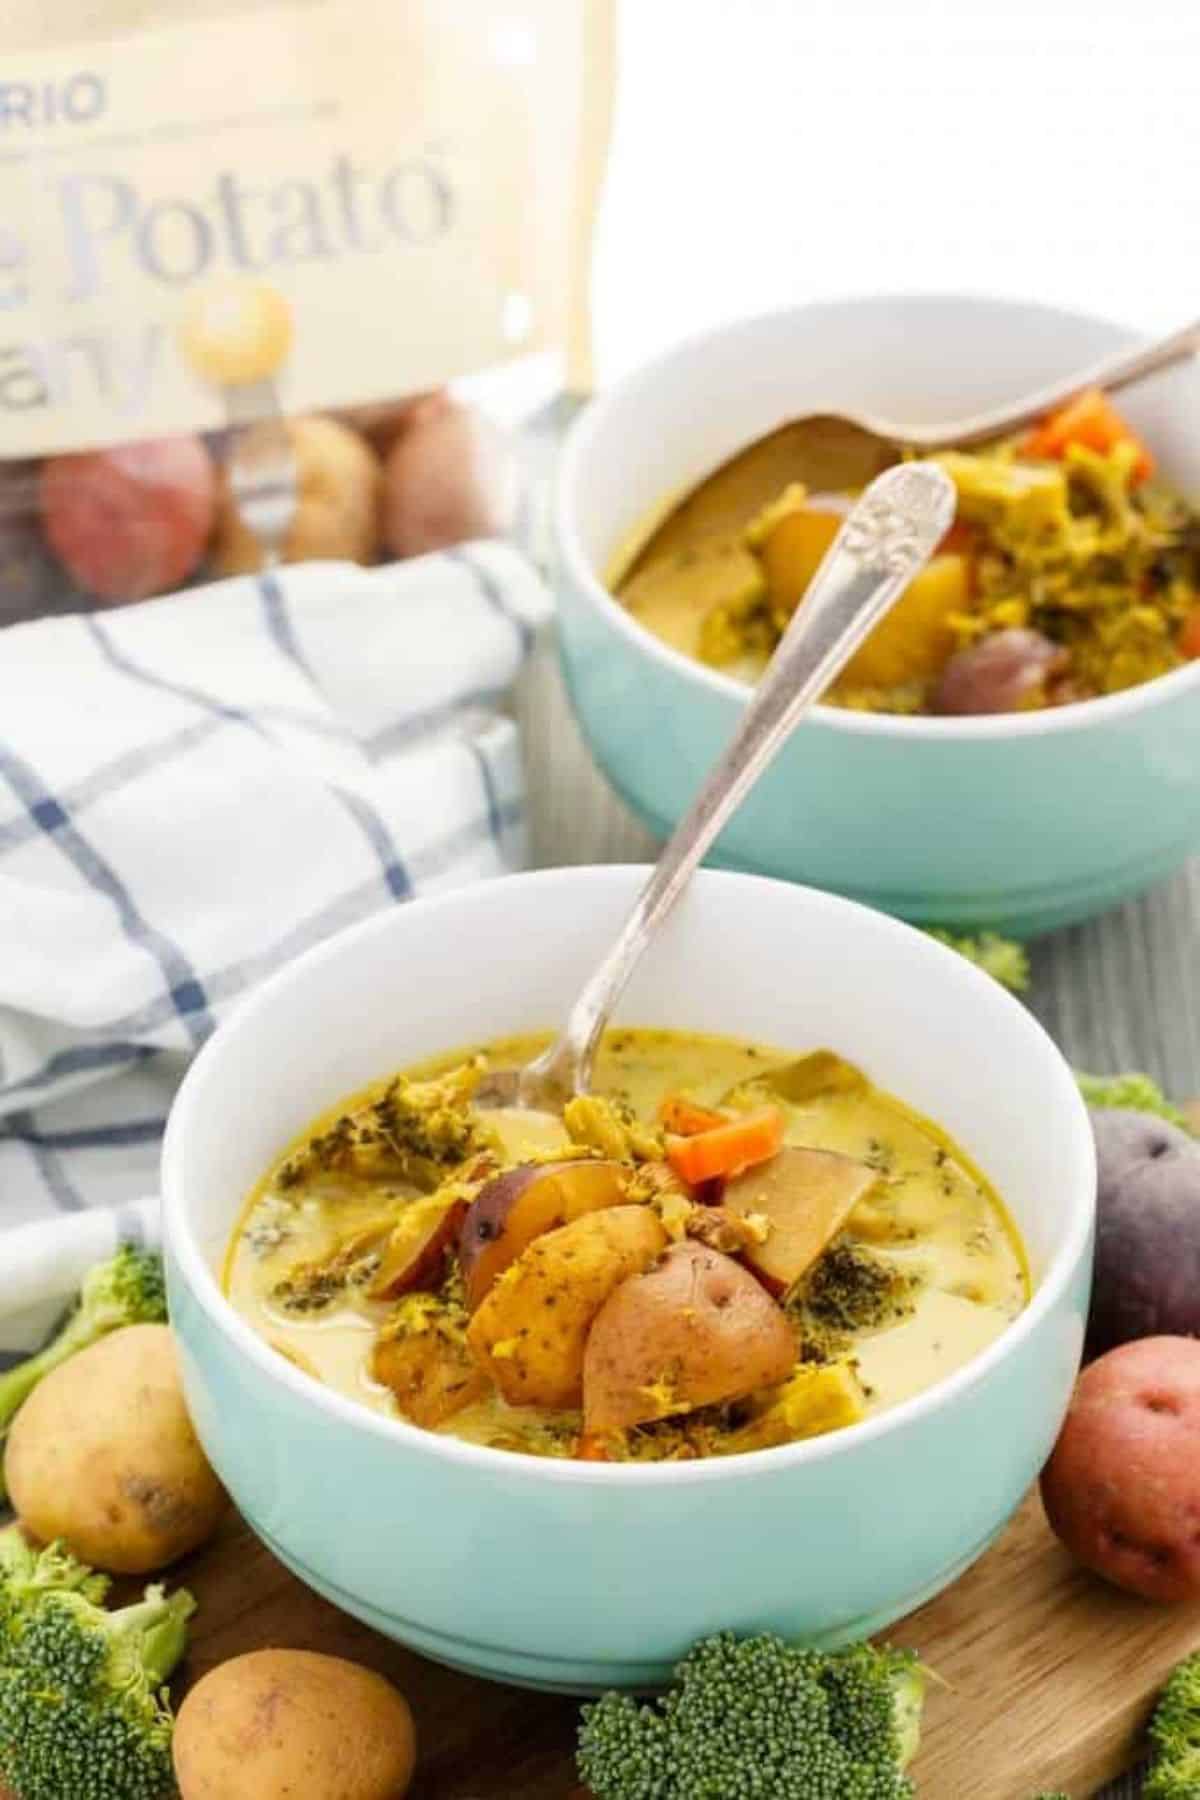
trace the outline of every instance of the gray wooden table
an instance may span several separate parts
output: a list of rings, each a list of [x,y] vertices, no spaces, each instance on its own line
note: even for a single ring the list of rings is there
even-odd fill
[[[1141,1068],[1179,1100],[1200,1095],[1200,858],[1183,873],[1139,899],[1094,922],[1049,936],[1031,947],[1032,982],[1027,1001],[1074,1065],[1100,1074]],[[518,698],[528,775],[534,862],[538,866],[647,860],[656,854],[655,842],[612,792],[591,761],[570,709],[552,645],[536,656]],[[550,469],[565,417],[561,410],[543,420],[527,440],[535,472],[544,479]],[[1138,1785],[1132,1779],[1109,1789],[1103,1800],[1134,1800]]]

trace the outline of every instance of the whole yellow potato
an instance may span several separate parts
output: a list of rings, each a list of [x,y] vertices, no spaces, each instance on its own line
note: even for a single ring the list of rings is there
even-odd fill
[[[187,1696],[178,1713],[173,1742],[174,1766],[182,1800],[398,1800],[408,1792],[417,1755],[412,1714],[402,1695],[384,1677],[343,1659],[305,1651],[267,1649],[236,1657],[208,1673]]]
[[[167,1326],[148,1324],[120,1329],[69,1360],[40,1383],[18,1412],[8,1439],[4,1470],[11,1502],[29,1533],[42,1540],[64,1539],[77,1557],[100,1569],[129,1575],[158,1571],[204,1542],[215,1529],[227,1505],[226,1497],[198,1442],[185,1405],[171,1332]]]
[[[359,563],[371,563],[379,548],[381,468],[373,451],[361,435],[336,419],[315,415],[285,422],[296,468],[297,498],[295,513],[282,547],[282,559],[288,563],[312,560],[346,560]],[[212,560],[215,570],[225,576],[253,572],[263,567],[263,546],[244,524],[227,477],[220,498]]]

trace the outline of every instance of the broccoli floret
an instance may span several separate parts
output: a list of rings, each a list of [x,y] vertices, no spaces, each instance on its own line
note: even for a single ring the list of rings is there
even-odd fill
[[[167,1316],[162,1263],[158,1256],[124,1245],[110,1260],[91,1269],[83,1281],[76,1306],[55,1339],[41,1351],[0,1375],[0,1502],[5,1496],[2,1462],[3,1448],[17,1411],[40,1381],[61,1364],[111,1331],[135,1324],[163,1322]]]
[[[1027,989],[1029,982],[1029,966],[1027,954],[1020,944],[986,931],[977,937],[962,936],[940,929],[930,929],[927,934],[971,961],[1011,991],[1020,993]]]
[[[614,1692],[583,1709],[578,1752],[579,1772],[599,1800],[745,1800],[907,1800],[914,1790],[904,1771],[917,1748],[925,1676],[914,1653],[861,1645],[843,1653],[825,1654],[792,1646],[769,1633],[741,1640],[724,1633],[697,1644],[677,1668],[673,1688],[653,1707]]]
[[[1111,1077],[1102,1077],[1076,1071],[1076,1078],[1084,1099],[1089,1106],[1102,1109],[1115,1108],[1149,1113],[1161,1117],[1186,1130],[1192,1129],[1186,1116],[1167,1099],[1153,1079],[1144,1073],[1133,1072]]]
[[[110,1614],[101,1605],[108,1583],[56,1545],[35,1552],[13,1526],[0,1535],[0,1778],[23,1800],[141,1800],[164,1800],[174,1792],[170,1748],[173,1718],[164,1686],[185,1648],[187,1622],[196,1606],[183,1589],[166,1598],[162,1587],[147,1588],[143,1601]]]
[[[1180,1663],[1170,1676],[1160,1696],[1148,1728],[1154,1755],[1143,1788],[1144,1800],[1193,1800],[1200,1791],[1200,1652],[1195,1652]]]
[[[894,1323],[912,1312],[921,1277],[914,1271],[904,1269],[861,1244],[843,1241],[834,1243],[819,1260],[793,1306],[803,1330],[806,1320],[816,1326],[815,1339],[838,1334],[848,1335]]]

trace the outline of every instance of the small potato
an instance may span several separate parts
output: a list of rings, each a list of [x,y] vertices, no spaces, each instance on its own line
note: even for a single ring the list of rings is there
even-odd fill
[[[581,1392],[585,1344],[592,1322],[616,1285],[645,1268],[666,1247],[667,1236],[656,1214],[647,1206],[625,1205],[588,1213],[563,1226],[535,1238],[490,1289],[472,1318],[467,1334],[469,1345],[508,1402],[558,1408],[578,1405]]]
[[[588,1338],[583,1370],[584,1428],[587,1434],[608,1432],[748,1394],[784,1382],[796,1365],[796,1343],[784,1314],[752,1275],[728,1256],[695,1242],[677,1243],[653,1270],[628,1278],[615,1289],[599,1313]]]
[[[50,458],[41,468],[40,505],[44,532],[52,549],[78,586],[101,602],[134,602],[178,588],[201,562],[215,518],[216,476],[210,454],[200,437],[186,436]]]
[[[519,497],[519,474],[513,450],[504,433],[478,413],[448,399],[419,408],[391,446],[384,469],[383,536],[388,551],[397,559],[415,556],[476,539],[503,536],[513,528]]]
[[[62,1537],[77,1556],[101,1570],[141,1575],[163,1568],[208,1539],[226,1508],[226,1497],[197,1440],[186,1409],[170,1329],[162,1325],[138,1325],[119,1330],[78,1354],[47,1377],[19,1410],[9,1437],[4,1468],[10,1500],[30,1533],[46,1542]]]
[[[1169,1602],[1200,1599],[1200,1343],[1191,1338],[1160,1336],[1125,1344],[1094,1361],[1080,1377],[1062,1433],[1041,1478],[1042,1499],[1052,1528],[1078,1559],[1116,1585],[1152,1600]]]
[[[969,596],[969,573],[966,559],[954,553],[936,555],[912,582],[848,664],[838,681],[845,687],[891,688],[908,682],[929,680],[935,677],[953,650],[954,639],[949,616],[964,609]]]
[[[371,448],[359,434],[335,419],[317,415],[289,420],[286,427],[296,465],[298,497],[294,518],[281,549],[286,563],[325,559],[370,563],[379,548],[380,465]],[[223,575],[245,574],[262,568],[263,546],[244,524],[227,482],[220,501],[214,550],[214,566]]]
[[[414,1423],[432,1431],[467,1406],[485,1397],[489,1391],[487,1377],[463,1344],[452,1342],[434,1330],[403,1335],[382,1336],[374,1349],[370,1368],[374,1379],[391,1389],[401,1412]]]
[[[417,1758],[412,1712],[402,1695],[384,1677],[343,1659],[306,1651],[267,1648],[237,1657],[209,1672],[187,1696],[179,1710],[173,1741],[174,1768],[182,1800],[399,1800],[408,1792]]]
[[[990,634],[969,647],[954,654],[946,664],[933,697],[933,711],[947,715],[978,715],[1021,711],[1046,704],[1048,683],[1063,670],[1067,659],[1063,649],[1035,630],[1012,628]]]

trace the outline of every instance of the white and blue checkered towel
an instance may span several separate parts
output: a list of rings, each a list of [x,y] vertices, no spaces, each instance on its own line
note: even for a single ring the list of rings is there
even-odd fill
[[[20,1226],[154,1193],[165,1112],[187,1061],[242,993],[281,964],[339,928],[408,898],[519,867],[525,854],[522,776],[515,726],[498,710],[551,604],[530,564],[505,544],[480,545],[377,570],[320,563],[229,581],[126,609],[39,621],[0,632],[0,1228]],[[0,1242],[0,1349],[13,1347],[7,1317],[26,1262],[32,1296],[48,1265],[68,1266],[22,1231]]]

